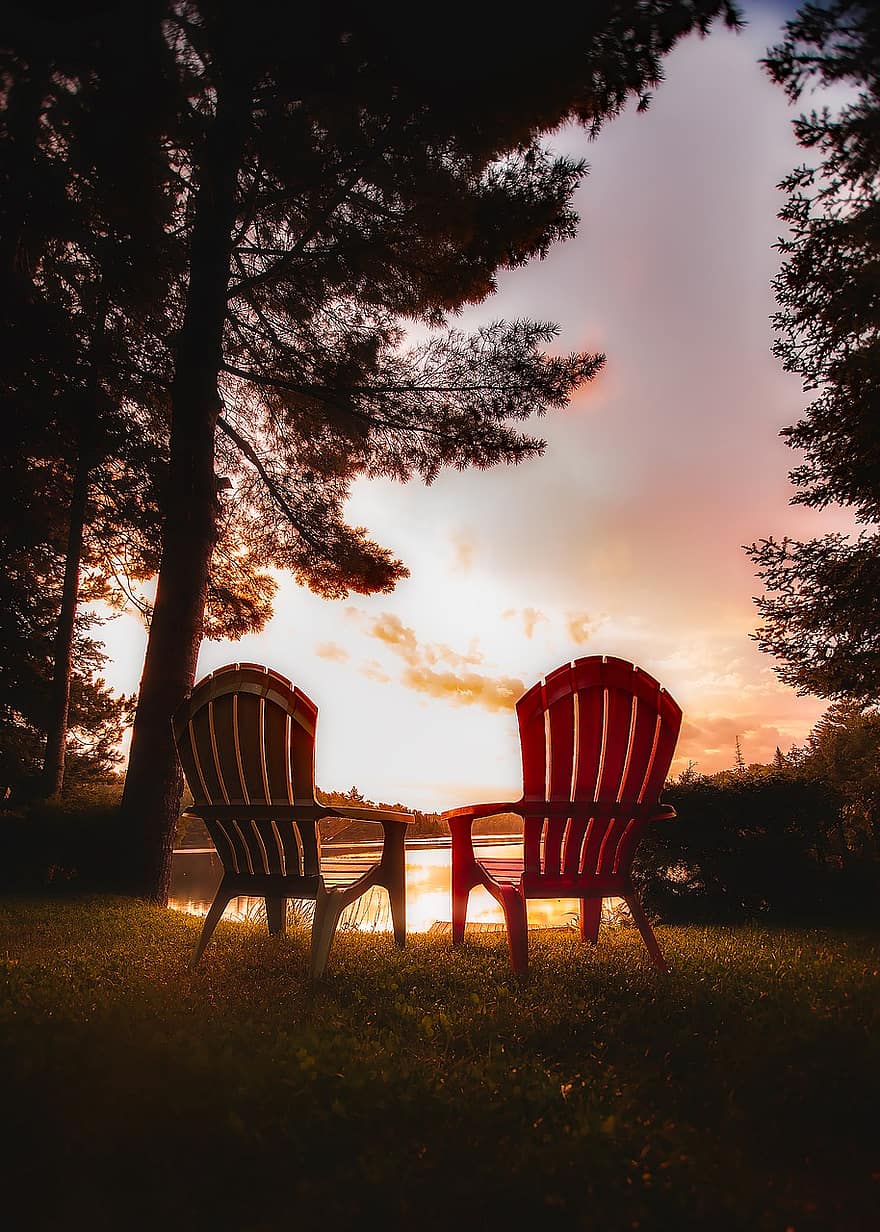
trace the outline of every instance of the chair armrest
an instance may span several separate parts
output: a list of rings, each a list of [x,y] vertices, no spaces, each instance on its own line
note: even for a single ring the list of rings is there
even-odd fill
[[[329,816],[359,820],[382,822],[387,821],[397,821],[406,824],[413,824],[415,815],[406,812],[372,807],[322,806],[320,811],[322,816]]]
[[[502,813],[516,813],[521,816],[521,802],[504,802],[500,803],[481,803],[443,811],[439,816],[448,823],[455,821],[467,819],[473,820]]]
[[[676,809],[672,805],[658,804],[656,807],[656,811],[652,812],[648,818],[649,821],[662,821],[675,819],[677,815]]]
[[[183,810],[183,815],[200,817],[205,820],[269,820],[288,819],[296,821],[305,820],[317,820],[324,814],[320,806],[310,803],[261,803],[257,804],[238,802],[233,804],[203,804],[195,803]]]
[[[625,815],[646,821],[673,819],[677,814],[672,806],[654,802],[645,803],[619,802],[602,802],[528,799],[515,802],[479,804],[445,811],[441,816],[447,823],[462,817],[474,819],[505,812],[512,813],[524,819],[529,817],[548,818],[591,817],[609,819]]]
[[[454,866],[465,867],[474,863],[475,859],[473,844],[472,826],[475,819],[507,812],[518,812],[518,805],[511,802],[495,802],[470,805],[444,811],[440,815],[450,828],[452,844],[451,858]]]

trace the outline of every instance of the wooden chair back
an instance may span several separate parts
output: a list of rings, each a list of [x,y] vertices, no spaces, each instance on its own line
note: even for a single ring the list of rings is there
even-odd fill
[[[639,820],[657,805],[677,743],[682,717],[681,708],[653,677],[632,663],[613,657],[591,656],[561,666],[524,694],[517,704],[523,772],[524,838],[524,889],[527,894],[543,881],[571,882],[584,877],[612,878],[627,869],[642,828]],[[535,803],[535,814],[529,814],[529,802]]]
[[[315,808],[314,769],[317,706],[285,677],[262,665],[242,663],[224,667],[201,680],[175,718],[174,727],[179,756],[192,794],[225,868],[237,874],[271,874],[316,876],[321,865],[317,822],[308,818],[291,819],[291,805]],[[279,816],[272,816],[272,806],[279,806]]]

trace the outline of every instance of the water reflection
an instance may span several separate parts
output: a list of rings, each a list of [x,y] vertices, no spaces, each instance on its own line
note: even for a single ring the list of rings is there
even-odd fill
[[[435,922],[449,922],[451,918],[450,840],[416,839],[407,842],[406,874],[407,878],[407,932],[427,932]],[[173,855],[169,905],[173,908],[201,915],[206,914],[222,875],[222,864],[213,848],[179,849]],[[370,931],[391,931],[391,922],[387,896],[384,890],[376,888],[349,907],[342,917],[342,927],[355,927]],[[534,927],[568,925],[577,918],[578,900],[556,899],[552,900],[530,900],[528,904],[529,924]],[[503,914],[500,907],[484,888],[478,887],[471,892],[467,923],[503,923]],[[263,899],[243,896],[232,900],[224,914],[224,919],[239,920],[261,918]],[[521,842],[497,836],[487,837],[482,842],[475,836],[477,854],[491,847],[491,855],[503,856],[516,855],[521,849]],[[341,855],[377,849],[379,845],[365,843],[344,848],[334,845],[334,852]]]

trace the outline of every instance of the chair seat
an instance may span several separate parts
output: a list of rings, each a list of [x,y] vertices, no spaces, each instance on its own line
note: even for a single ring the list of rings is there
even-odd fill
[[[327,857],[321,856],[321,872],[325,885],[330,888],[340,888],[350,886],[379,865],[379,859],[365,856],[347,856]]]
[[[499,885],[511,885],[522,891],[526,898],[577,898],[620,894],[629,889],[629,879],[611,876],[600,878],[593,874],[588,878],[579,878],[560,876],[555,878],[545,873],[538,874],[532,879],[525,875],[523,859],[515,857],[490,857],[477,859],[476,863]]]
[[[493,880],[501,884],[509,884],[518,885],[521,879],[523,871],[523,858],[512,857],[508,858],[500,857],[490,857],[484,859],[479,857],[476,862]]]

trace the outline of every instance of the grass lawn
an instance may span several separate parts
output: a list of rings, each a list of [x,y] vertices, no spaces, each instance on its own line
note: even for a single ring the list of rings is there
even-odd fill
[[[0,1085],[4,1128],[2,1208],[10,1229],[284,1229],[311,1226],[462,1230],[487,1227],[603,1229],[875,1232],[880,1225],[880,956],[877,933],[824,929],[682,927],[657,930],[674,973],[666,980],[651,968],[634,929],[606,930],[594,951],[568,932],[532,934],[530,977],[519,985],[509,973],[504,934],[479,935],[454,952],[445,938],[413,934],[401,953],[386,935],[338,934],[323,983],[307,985],[307,933],[271,940],[258,925],[221,924],[198,972],[186,968],[201,923],[181,914],[116,897],[0,898]]]

